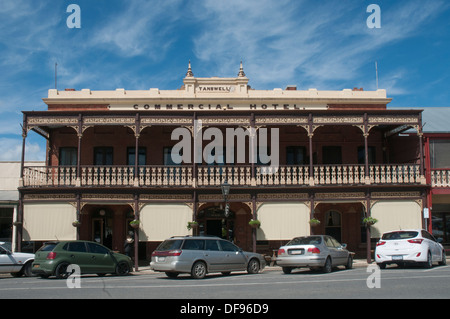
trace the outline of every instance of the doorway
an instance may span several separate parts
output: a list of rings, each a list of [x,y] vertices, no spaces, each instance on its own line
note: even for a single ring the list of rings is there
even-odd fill
[[[325,234],[333,237],[339,242],[341,242],[341,213],[335,210],[331,210],[326,213],[325,218]]]
[[[225,217],[225,212],[223,208],[219,206],[213,206],[200,211],[198,214],[197,220],[199,224],[199,235],[205,235],[216,236],[230,241],[234,241],[234,223],[235,215],[231,210],[228,217]]]
[[[92,221],[92,240],[109,248],[112,249],[113,229],[113,219],[111,213],[106,212],[104,209],[101,209],[93,216]]]

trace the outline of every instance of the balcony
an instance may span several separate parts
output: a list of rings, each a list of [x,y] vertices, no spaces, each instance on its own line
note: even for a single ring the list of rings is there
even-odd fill
[[[431,170],[431,183],[432,187],[442,188],[443,187],[450,187],[450,169],[435,169]]]
[[[169,188],[174,187],[204,187],[219,186],[226,180],[230,185],[238,187],[286,187],[330,186],[387,185],[418,185],[424,182],[420,174],[420,165],[400,164],[389,165],[379,164],[369,166],[369,171],[366,177],[365,165],[314,165],[311,173],[310,166],[297,165],[273,167],[254,165],[254,174],[252,174],[252,165],[229,165],[215,166],[203,165],[195,166],[196,174],[194,174],[194,166],[165,166],[161,165],[145,166],[139,166],[135,178],[135,168],[131,166],[81,166],[81,173],[78,177],[76,166],[34,166],[24,167],[23,176],[23,187],[35,188],[46,187],[159,187]],[[449,187],[450,171],[434,171],[432,175],[433,183]]]

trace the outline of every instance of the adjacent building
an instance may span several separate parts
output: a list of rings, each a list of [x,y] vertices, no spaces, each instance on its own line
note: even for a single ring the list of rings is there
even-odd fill
[[[338,91],[322,91],[315,89],[299,89],[295,86],[265,90],[252,89],[241,65],[238,75],[232,78],[205,78],[195,77],[190,66],[180,88],[173,90],[135,90],[119,89],[108,91],[78,90],[50,90],[44,101],[48,106],[47,111],[23,112],[23,141],[32,130],[48,141],[46,166],[22,165],[19,192],[16,242],[73,239],[85,239],[98,241],[115,250],[122,251],[126,235],[131,232],[137,238],[135,251],[139,259],[146,259],[160,242],[170,236],[202,233],[228,238],[246,250],[254,250],[268,254],[294,236],[317,234],[331,234],[361,256],[369,258],[373,242],[384,231],[400,228],[429,228],[430,217],[424,214],[431,205],[430,196],[431,178],[436,184],[438,171],[426,172],[422,110],[414,109],[393,110],[386,108],[390,101],[385,90],[367,91],[357,88]],[[379,221],[368,229],[363,221],[369,215]],[[220,187],[225,183],[231,186],[226,201]],[[260,228],[251,228],[248,222],[253,219],[260,220]],[[133,228],[129,223],[138,219],[138,228]],[[434,212],[438,202],[432,202]]]

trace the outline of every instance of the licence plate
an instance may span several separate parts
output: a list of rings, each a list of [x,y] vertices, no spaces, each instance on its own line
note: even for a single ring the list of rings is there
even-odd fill
[[[302,255],[304,253],[304,249],[291,249],[293,250],[289,250],[289,254],[294,255]]]
[[[159,262],[164,262],[165,261],[165,257],[157,257],[156,261]]]
[[[393,257],[392,255],[392,260],[403,260],[403,256],[401,255],[394,255]]]

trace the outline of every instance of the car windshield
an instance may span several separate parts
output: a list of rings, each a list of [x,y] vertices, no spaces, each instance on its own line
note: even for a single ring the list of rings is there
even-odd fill
[[[382,239],[385,240],[391,240],[408,239],[416,237],[418,234],[418,232],[416,231],[395,231],[397,232],[392,232],[383,234]]]
[[[6,242],[0,245],[2,246],[2,247],[7,250],[12,251],[12,246],[10,242]]]
[[[173,250],[178,249],[180,248],[183,241],[182,239],[178,239],[174,240],[167,240],[160,244],[157,249],[158,251]]]
[[[38,250],[41,251],[51,251],[55,248],[56,244],[57,243],[46,243]]]
[[[307,237],[298,237],[293,239],[286,244],[286,246],[293,245],[314,245],[321,244],[322,240],[323,239],[319,236],[309,236]]]

